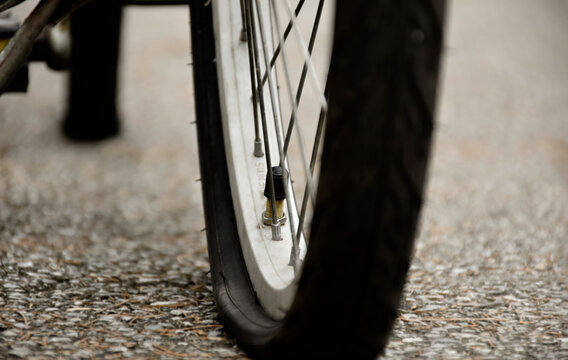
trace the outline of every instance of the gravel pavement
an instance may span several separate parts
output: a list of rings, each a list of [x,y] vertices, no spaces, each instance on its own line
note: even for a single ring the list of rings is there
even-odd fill
[[[122,72],[121,110],[125,131],[120,138],[94,145],[68,143],[59,133],[59,123],[64,113],[64,76],[35,63],[31,68],[32,85],[27,95],[4,95],[0,100],[0,358],[236,358],[245,357],[217,320],[210,285],[200,190],[192,98],[187,8],[129,8],[126,14]],[[386,358],[460,359],[465,358],[568,358],[568,107],[568,3],[563,0],[515,0],[501,1],[461,0],[451,3],[445,73],[435,152],[422,226],[402,308]],[[349,283],[337,287],[349,292]]]

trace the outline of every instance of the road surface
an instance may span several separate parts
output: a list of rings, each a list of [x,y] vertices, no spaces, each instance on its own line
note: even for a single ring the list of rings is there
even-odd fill
[[[42,64],[31,65],[31,88],[27,95],[3,95],[0,104],[0,353],[17,358],[78,357],[240,358],[244,356],[217,320],[209,280],[193,113],[187,9],[181,7],[161,8],[131,8],[126,12],[120,97],[124,132],[120,138],[94,145],[67,142],[58,129],[65,110],[65,74],[50,72]],[[435,145],[426,205],[400,318],[386,353],[386,358],[568,358],[568,65],[568,3],[562,0],[515,0],[501,1],[461,0],[450,3],[444,72]],[[349,291],[349,284],[338,284],[338,291]]]

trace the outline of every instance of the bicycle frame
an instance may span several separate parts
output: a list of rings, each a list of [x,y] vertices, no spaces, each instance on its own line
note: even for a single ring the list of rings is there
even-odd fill
[[[42,0],[30,14],[21,27],[0,54],[0,91],[5,89],[15,74],[31,52],[35,40],[43,29],[49,22],[60,6],[62,0]],[[8,0],[0,4],[1,9],[5,10],[4,7],[9,5],[14,6],[21,2],[20,0]]]
[[[72,1],[54,0],[40,0],[16,33],[11,39],[5,48],[0,51],[0,94],[4,91],[30,54],[35,41],[46,26],[55,23],[75,10],[89,3],[94,0],[76,0]],[[127,0],[123,3],[134,5],[189,5],[189,0]],[[1,13],[23,2],[25,0],[0,0],[0,13]]]

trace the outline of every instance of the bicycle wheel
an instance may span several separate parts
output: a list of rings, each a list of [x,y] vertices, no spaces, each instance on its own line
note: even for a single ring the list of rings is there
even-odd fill
[[[317,50],[329,54],[326,45],[319,49],[312,37],[302,42],[299,28],[304,10],[314,15],[308,34],[318,29],[323,1],[310,8],[300,0],[294,8],[288,2],[244,1],[195,1],[190,7],[196,107],[200,161],[212,281],[219,313],[240,344],[256,355],[277,358],[318,356],[372,358],[384,348],[393,324],[409,264],[420,206],[430,145],[442,35],[443,1],[337,1],[333,26],[333,45],[327,60],[315,60]],[[297,70],[292,68],[294,55],[286,49],[294,37],[300,54]],[[314,99],[300,102],[303,87],[312,87]],[[298,149],[299,166],[294,159],[294,146]],[[303,111],[299,104],[318,105]],[[311,126],[306,115],[316,119]],[[324,86],[317,79],[328,79]],[[314,63],[325,67],[321,72]],[[247,35],[243,42],[243,27]]]

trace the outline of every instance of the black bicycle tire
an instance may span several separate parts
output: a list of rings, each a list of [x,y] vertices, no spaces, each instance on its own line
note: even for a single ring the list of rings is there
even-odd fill
[[[242,346],[257,356],[271,358],[297,358],[326,357],[373,358],[384,349],[394,322],[410,261],[422,197],[431,138],[440,55],[442,46],[444,0],[418,1],[338,1],[332,63],[330,67],[330,104],[322,162],[321,176],[312,228],[312,236],[296,298],[284,321],[274,321],[260,307],[248,277],[238,238],[226,163],[221,124],[211,9],[206,1],[194,0],[191,4],[191,23],[196,110],[201,173],[212,283],[218,310],[227,329],[232,332]],[[345,221],[359,226],[346,228],[334,225]],[[345,239],[362,244],[346,248]],[[350,287],[349,291],[339,293],[337,285]],[[340,170],[343,176],[324,176]]]

